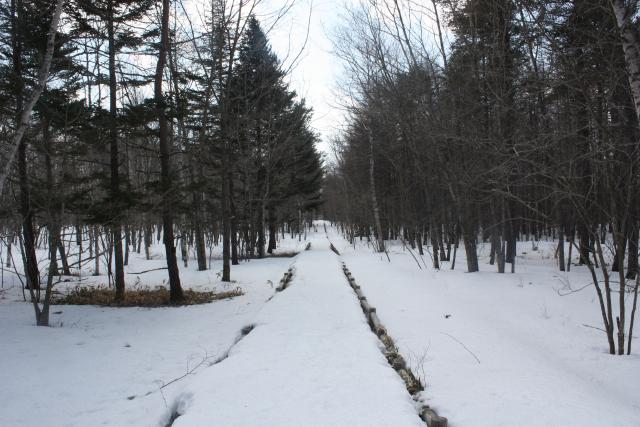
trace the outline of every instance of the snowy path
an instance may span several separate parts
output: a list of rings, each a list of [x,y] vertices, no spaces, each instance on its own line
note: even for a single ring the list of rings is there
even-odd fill
[[[235,346],[227,359],[205,370],[192,381],[174,403],[180,416],[173,422],[175,427],[213,425],[236,426],[424,426],[403,383],[382,355],[377,339],[370,331],[354,294],[346,282],[337,256],[330,252],[327,240],[319,232],[311,250],[298,255],[295,265],[296,272],[290,287],[273,298],[258,315],[254,330]]]

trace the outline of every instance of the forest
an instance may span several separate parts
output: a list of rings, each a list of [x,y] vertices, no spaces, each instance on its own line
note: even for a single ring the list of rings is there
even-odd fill
[[[208,247],[223,246],[223,281],[231,281],[231,267],[244,259],[261,258],[274,250],[278,231],[299,233],[304,218],[319,205],[323,172],[321,156],[314,146],[319,137],[309,125],[312,111],[286,82],[287,72],[270,48],[265,31],[254,14],[256,3],[227,4],[224,0],[210,1],[199,18],[205,25],[196,25],[185,4],[166,0],[42,1],[10,0],[0,8],[1,53],[0,64],[0,123],[3,142],[0,234],[8,249],[5,268],[11,269],[13,262],[24,263],[24,287],[30,291],[39,324],[48,324],[48,306],[55,277],[94,262],[94,275],[100,275],[101,257],[106,258],[109,285],[115,287],[114,301],[122,301],[126,292],[124,270],[131,251],[147,253],[155,234],[164,241],[171,303],[181,303],[184,297],[179,276],[177,246],[184,260],[188,248],[194,248],[199,271],[208,269]],[[41,267],[36,256],[36,248],[48,247],[49,265]],[[76,243],[75,264],[68,261],[70,242]]]
[[[599,299],[610,352],[624,354],[626,335],[630,347],[632,333],[625,324],[625,295],[633,293],[632,309],[635,314],[638,268],[640,133],[638,123],[640,112],[640,12],[636,1],[585,0],[552,2],[531,0],[437,1],[422,5],[393,0],[352,9],[338,35],[337,53],[348,71],[349,117],[345,132],[335,138],[336,166],[327,177],[326,190],[328,217],[340,223],[351,241],[362,236],[375,236],[377,251],[385,252],[385,240],[401,240],[423,256],[423,245],[429,244],[433,268],[448,260],[453,270],[459,242],[465,247],[467,272],[478,272],[477,243],[490,242],[490,264],[500,273],[516,271],[516,242],[549,236],[557,241],[557,266],[560,272],[571,269],[572,250],[579,254],[579,264],[588,267]],[[619,313],[613,313],[612,298],[619,298]]]
[[[628,0],[2,0],[0,4],[0,374],[0,426],[126,426],[181,427],[219,426],[418,427],[538,427],[637,427],[640,414],[640,362],[635,325],[640,279],[640,1]]]

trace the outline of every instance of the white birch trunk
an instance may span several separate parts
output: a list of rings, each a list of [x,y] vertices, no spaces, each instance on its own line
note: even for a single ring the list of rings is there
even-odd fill
[[[45,87],[48,78],[54,50],[56,33],[57,31],[64,0],[57,0],[48,34],[46,51],[38,73],[38,82],[32,93],[30,98],[20,115],[20,122],[12,139],[9,146],[9,155],[0,176],[0,195],[2,192],[7,178],[9,174],[20,144],[29,122],[33,108],[39,99]]]
[[[384,237],[382,234],[382,230],[375,186],[374,164],[373,147],[373,137],[371,134],[371,129],[368,130],[369,136],[369,168],[370,190],[370,194],[371,198],[377,237],[378,252],[385,252]]]
[[[633,18],[638,11],[638,4],[636,0],[611,0],[611,4],[615,15],[622,42],[626,65],[628,78],[634,102],[636,113],[640,121],[640,30],[633,27]]]

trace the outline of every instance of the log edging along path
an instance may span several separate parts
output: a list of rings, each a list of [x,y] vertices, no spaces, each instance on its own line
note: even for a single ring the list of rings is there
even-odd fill
[[[295,270],[293,266],[291,266],[283,276],[283,277],[280,281],[278,287],[276,288],[276,292],[281,292],[290,286]]]
[[[231,350],[255,328],[255,324],[251,323],[243,327],[233,344],[219,357],[213,362],[209,366],[217,364],[228,358]],[[294,266],[292,264],[284,274],[278,285],[275,289],[276,293],[281,292],[288,288],[290,285],[295,272]],[[173,407],[165,427],[171,427],[176,420],[180,415],[175,408],[177,408],[178,404],[174,402]],[[206,359],[205,359],[200,364],[183,376],[178,378],[178,380],[185,378],[188,375],[193,373]],[[177,380],[173,380],[159,388],[160,390],[171,383],[175,382]],[[132,400],[137,396],[131,396],[127,399]],[[268,303],[273,297],[272,295],[266,302]],[[153,392],[149,392],[147,395],[151,394]]]
[[[423,391],[424,387],[411,370],[404,359],[399,353],[392,338],[391,338],[379,319],[376,309],[369,304],[361,288],[357,284],[351,273],[344,262],[342,262],[343,271],[350,285],[358,298],[364,314],[372,331],[384,345],[384,354],[388,362],[403,380],[408,391],[416,401],[419,401],[419,393]],[[447,418],[439,416],[433,408],[421,402],[422,405],[419,411],[420,418],[426,423],[428,427],[447,427],[448,423]]]

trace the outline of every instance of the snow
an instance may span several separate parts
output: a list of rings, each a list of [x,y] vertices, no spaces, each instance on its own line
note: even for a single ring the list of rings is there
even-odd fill
[[[278,251],[302,251],[295,258],[270,258],[242,263],[232,269],[233,284],[220,283],[221,262],[214,252],[212,270],[201,272],[181,266],[181,277],[184,288],[221,291],[240,287],[245,295],[200,306],[157,308],[102,308],[90,306],[53,306],[52,328],[35,327],[32,307],[23,301],[18,281],[5,271],[0,298],[0,426],[164,426],[176,414],[173,426],[425,426],[417,415],[417,407],[396,372],[389,366],[341,270],[340,260],[344,260],[415,374],[427,385],[420,398],[449,419],[449,426],[637,426],[640,413],[640,358],[636,350],[632,356],[609,356],[602,327],[598,304],[592,285],[587,270],[575,265],[570,273],[559,273],[553,262],[554,243],[540,242],[538,251],[531,251],[531,243],[519,243],[516,274],[498,274],[487,263],[487,248],[481,248],[481,273],[466,274],[463,249],[459,251],[456,272],[446,262],[440,271],[418,266],[412,256],[396,242],[389,243],[391,263],[361,242],[351,247],[331,226],[325,236],[324,222],[316,222],[317,233],[312,230],[302,239],[285,236]],[[132,252],[129,273],[163,267],[163,246],[156,245],[150,262]],[[126,275],[129,286],[156,286],[166,281],[166,270]],[[106,284],[106,276],[90,277],[92,265],[86,265],[81,278],[57,285],[60,290],[78,284]],[[284,292],[274,292],[278,281],[291,265],[295,270],[293,282]],[[343,253],[340,257],[328,250],[329,240]],[[250,324],[254,327],[245,337],[240,331]],[[42,265],[46,266],[46,253],[41,250]],[[312,250],[303,251],[308,241]]]
[[[581,426],[637,426],[640,418],[640,358],[637,353],[630,356],[609,356],[604,333],[584,325],[603,327],[595,291],[592,286],[561,297],[570,289],[577,290],[591,281],[586,268],[573,266],[570,273],[558,273],[553,260],[554,244],[540,241],[539,251],[531,251],[531,243],[519,243],[516,274],[497,274],[486,256],[481,257],[481,273],[463,273],[466,266],[463,250],[458,252],[457,271],[451,271],[447,262],[439,272],[432,268],[420,270],[412,256],[398,244],[390,248],[391,263],[361,245],[355,251],[342,239],[338,248],[346,253],[345,261],[381,320],[416,373],[424,378],[427,386],[422,398],[449,419],[450,426]],[[428,267],[431,259],[425,254]]]
[[[370,332],[357,301],[342,274],[337,256],[330,252],[323,231],[308,236],[314,248],[293,258],[271,258],[243,263],[233,269],[233,277],[246,294],[240,297],[199,306],[172,308],[101,308],[89,306],[53,306],[52,328],[35,328],[31,305],[22,301],[17,286],[2,294],[0,314],[0,359],[0,399],[6,408],[0,412],[1,426],[69,426],[108,425],[165,426],[174,412],[181,414],[173,424],[177,426],[222,425],[226,426],[257,425],[359,426],[422,425],[410,396],[382,354],[376,337]],[[223,289],[217,274],[219,262],[206,273],[187,269],[181,271],[183,286],[199,289]],[[144,286],[161,283],[167,271],[156,271],[141,275],[128,275],[128,280]],[[163,265],[161,259],[146,260],[136,254],[127,270],[138,272]],[[297,271],[289,288],[277,295],[273,287],[292,263]],[[286,239],[279,251],[304,248],[307,242]],[[105,277],[84,277],[85,283],[104,283]],[[252,324],[255,328],[241,340],[240,330]],[[73,281],[59,287],[73,287]]]
[[[341,271],[338,259],[329,249],[326,241],[314,240],[312,251],[298,255],[293,283],[269,303],[257,317],[255,329],[234,348],[228,358],[197,377],[182,396],[184,414],[177,418],[174,426],[203,426],[207,425],[256,426],[425,426],[418,417],[412,400],[399,377],[387,363],[374,336],[366,323],[356,298]]]
[[[15,287],[3,293],[0,302],[0,398],[3,408],[0,414],[0,426],[18,426],[159,425],[168,414],[171,401],[182,389],[191,377],[197,375],[232,346],[242,328],[248,324],[275,292],[271,283],[276,283],[292,262],[291,258],[271,258],[263,260],[253,260],[233,268],[233,278],[236,282],[225,287],[241,287],[246,295],[205,305],[174,308],[101,308],[93,306],[52,306],[52,328],[36,328],[32,305],[22,302],[21,292]],[[197,273],[195,265],[180,272],[184,288],[226,290],[217,275],[220,265],[218,261],[212,270]],[[141,285],[158,285],[167,271],[127,276],[128,284],[141,280]],[[137,272],[156,267],[162,260],[145,261],[143,256],[133,254],[128,270]],[[162,385],[186,373],[204,360],[203,364],[187,378],[161,389]],[[106,282],[106,276],[88,277],[88,282]],[[161,253],[163,248],[157,245],[154,252]]]

